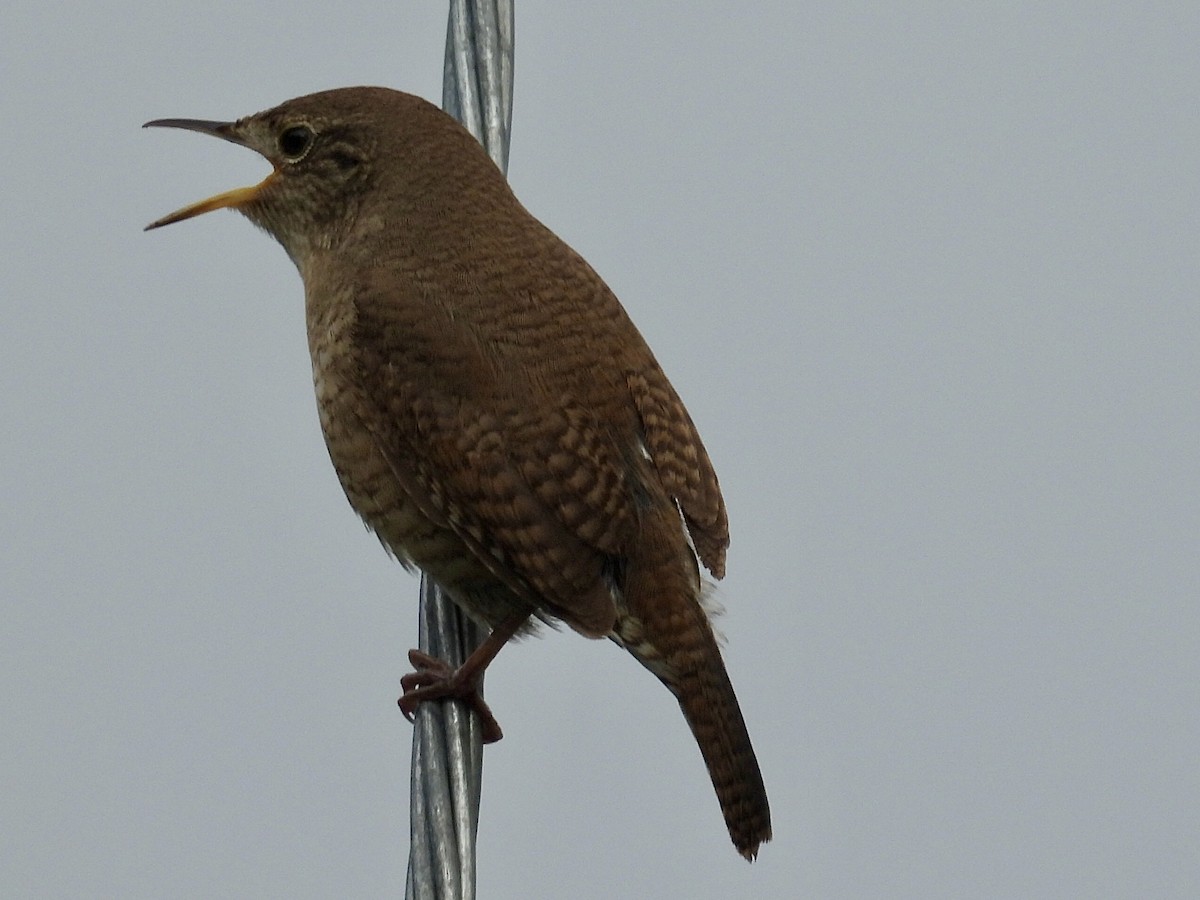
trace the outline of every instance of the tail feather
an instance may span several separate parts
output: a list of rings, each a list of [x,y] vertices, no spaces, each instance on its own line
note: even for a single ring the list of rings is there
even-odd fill
[[[625,607],[618,619],[615,635],[621,644],[658,677],[676,696],[706,763],[731,838],[739,853],[753,861],[761,844],[772,837],[769,804],[759,765],[732,685],[729,679],[712,628],[701,605],[694,561],[689,568],[679,565],[677,555],[673,564],[665,558],[659,567],[630,565],[624,591]]]
[[[719,654],[716,644],[709,633],[708,650],[694,667],[681,673],[675,685],[668,684],[677,698],[705,760],[732,840],[739,852],[750,861],[754,859],[761,843],[770,840],[772,834],[769,805],[759,765],[732,685]]]

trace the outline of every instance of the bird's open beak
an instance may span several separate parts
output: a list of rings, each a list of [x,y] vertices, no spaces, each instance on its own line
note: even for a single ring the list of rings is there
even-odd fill
[[[219,208],[236,208],[253,200],[274,176],[274,171],[257,185],[235,189],[219,194],[180,209],[149,224],[144,230],[151,230],[196,216]],[[185,129],[211,135],[244,146],[245,142],[233,127],[235,123],[214,121],[172,118],[155,120],[145,123],[144,127],[165,127]]]

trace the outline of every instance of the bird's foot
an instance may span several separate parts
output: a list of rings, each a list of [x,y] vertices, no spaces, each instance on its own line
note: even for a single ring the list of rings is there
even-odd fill
[[[401,680],[403,694],[398,701],[399,707],[409,721],[413,721],[416,710],[421,703],[432,700],[459,699],[477,714],[481,725],[483,743],[494,743],[503,737],[500,726],[481,695],[478,673],[464,672],[462,668],[455,669],[443,661],[419,650],[414,649],[409,651],[409,660],[415,671],[404,676]]]

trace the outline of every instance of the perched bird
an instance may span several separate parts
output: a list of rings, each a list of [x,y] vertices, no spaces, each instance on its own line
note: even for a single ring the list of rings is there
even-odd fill
[[[503,645],[538,619],[563,622],[586,637],[614,639],[674,693],[704,756],[734,845],[749,860],[771,835],[768,800],[751,741],[702,601],[701,563],[717,578],[723,577],[728,536],[726,511],[713,467],[687,410],[618,300],[590,266],[521,205],[485,151],[457,121],[421,98],[388,89],[359,87],[312,94],[233,122],[163,119],[146,123],[207,133],[258,151],[275,169],[260,184],[214,196],[153,222],[149,230],[219,208],[235,208],[282,243],[304,281],[308,338],[321,426],[332,462],[351,505],[402,563],[419,567],[491,634],[458,671],[415,650],[400,706],[410,715],[420,702],[454,696],[470,701],[483,718],[485,740],[501,736],[477,689],[482,671]]]

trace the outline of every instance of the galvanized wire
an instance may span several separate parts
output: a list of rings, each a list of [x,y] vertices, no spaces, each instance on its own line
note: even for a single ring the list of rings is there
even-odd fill
[[[443,86],[443,108],[465,125],[482,144],[502,171],[507,172],[513,91],[513,53],[514,19],[512,0],[452,0],[448,27]]]
[[[410,851],[406,888],[406,900],[472,900],[475,896],[475,855],[482,777],[482,745],[479,721],[459,702],[423,703],[416,712],[411,761]],[[507,170],[512,105],[514,13],[512,0],[451,0],[445,57],[443,108],[464,124],[483,145],[503,172]],[[485,636],[484,630],[466,617],[426,576],[422,578],[419,620],[419,647],[453,666],[460,665]]]

